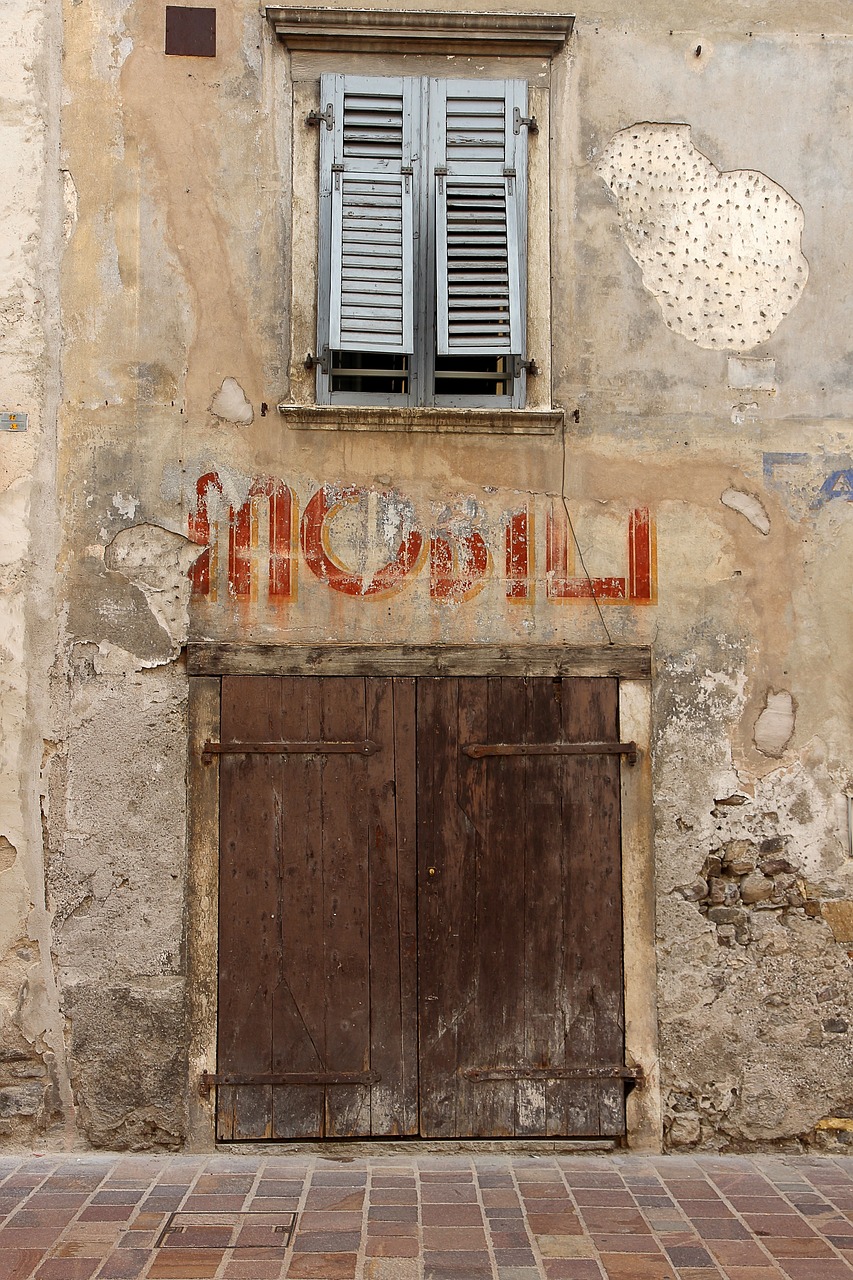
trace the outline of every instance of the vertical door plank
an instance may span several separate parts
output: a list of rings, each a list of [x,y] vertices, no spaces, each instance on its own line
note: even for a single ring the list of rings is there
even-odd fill
[[[382,1079],[370,1088],[370,1133],[376,1137],[417,1133],[417,1067],[414,1053],[416,1032],[416,969],[414,899],[414,680],[367,679],[365,683],[368,738],[378,743],[381,749],[366,760],[369,831],[369,926],[370,1064]]]
[[[623,1045],[621,939],[621,878],[620,873],[618,757],[565,758],[568,809],[566,857],[568,916],[566,943],[566,1060],[571,1064],[616,1064],[622,1061]],[[563,1091],[566,1102],[565,1123],[569,1134],[602,1136],[624,1132],[624,1085],[619,1081],[594,1080]],[[617,737],[617,681],[580,679],[571,682],[570,696],[564,700],[564,732],[566,741]]]
[[[367,759],[359,755],[329,755],[324,758],[322,773],[322,823],[324,974],[326,1017],[326,1061],[328,1070],[360,1072],[370,1069],[369,945]],[[325,740],[356,740],[366,738],[365,680],[361,678],[321,678],[321,731]],[[333,1085],[326,1089],[326,1137],[352,1137],[369,1125],[369,1089],[363,1085]]]
[[[563,789],[562,767],[559,758],[536,756],[527,758],[527,825],[524,844],[524,968],[525,972],[524,1061],[531,1067],[563,1066],[564,1039],[561,1019],[565,906],[562,881]],[[528,679],[529,719],[529,739],[532,743],[561,741],[562,681],[547,676]],[[563,1133],[559,1126],[553,1130],[549,1124],[546,1099],[549,1086],[543,1081],[531,1081],[517,1087],[517,1135]]]
[[[469,761],[486,776],[479,824],[485,833],[477,852],[474,905],[477,955],[474,962],[479,975],[477,1004],[466,1021],[465,1066],[509,1067],[519,1064],[523,1048],[524,992],[524,868],[528,841],[526,827],[526,762],[523,756],[489,757],[477,761],[461,754],[459,769],[464,771]],[[486,702],[485,742],[522,742],[527,740],[526,681],[522,678],[492,677],[479,685]],[[514,1136],[516,1084],[512,1081],[469,1084],[466,1092],[474,1104],[472,1133]],[[473,739],[466,734],[462,746]]]
[[[453,1136],[458,1132],[456,1079],[458,1022],[451,1014],[477,996],[470,964],[471,948],[467,940],[471,917],[458,909],[471,878],[470,839],[456,803],[455,723],[457,686],[454,680],[426,678],[419,681],[417,711],[419,1012],[420,1070],[420,1129],[423,1137]]]
[[[276,827],[271,802],[271,765],[269,759],[250,755],[224,755],[220,767],[220,919],[218,1069],[222,1072],[253,1074],[270,1072],[272,1057],[272,998],[280,961],[280,941],[276,919],[277,875]],[[271,700],[277,691],[274,678],[224,677],[222,684],[222,741],[269,737],[271,729]],[[270,1137],[272,1132],[272,1095],[268,1085],[250,1089],[236,1088],[228,1101],[232,1118],[228,1123],[234,1139]]]
[[[282,967],[273,1005],[273,1070],[277,1072],[323,1072],[325,1020],[322,983],[318,981],[323,961],[321,823],[321,762],[305,755],[277,756],[276,781],[276,802],[280,826],[280,891],[279,920],[282,943]],[[279,1139],[320,1138],[323,1134],[325,1095],[321,1086],[274,1086],[274,1136]],[[276,738],[286,741],[317,740],[320,735],[320,694],[316,682],[299,677],[282,677],[278,682],[278,713]]]

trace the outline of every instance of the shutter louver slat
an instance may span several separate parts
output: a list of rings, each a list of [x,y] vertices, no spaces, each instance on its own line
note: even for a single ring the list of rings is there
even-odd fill
[[[513,353],[513,339],[517,322],[517,258],[513,225],[508,216],[507,179],[473,181],[448,177],[439,184],[438,202],[439,262],[439,296],[443,301],[439,313],[439,355]]]
[[[370,80],[338,76],[335,162],[331,178],[331,273],[329,345],[332,350],[410,354],[413,349],[413,239],[412,178],[403,170],[412,146],[407,137],[406,91],[402,79]]]
[[[519,233],[524,224],[515,169],[525,162],[524,144],[513,131],[512,107],[526,102],[517,83],[449,81],[438,85],[444,135],[444,173],[439,169],[436,179],[437,356],[442,357],[498,357],[523,354]]]

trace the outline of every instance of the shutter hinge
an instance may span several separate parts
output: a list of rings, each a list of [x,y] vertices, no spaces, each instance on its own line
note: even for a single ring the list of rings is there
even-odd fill
[[[522,126],[528,129],[529,134],[538,134],[539,128],[535,114],[528,117],[522,116],[519,108],[515,106],[513,116],[513,126],[515,134],[519,134]]]
[[[519,356],[512,356],[512,374],[513,378],[517,378],[521,376],[522,371],[526,372],[530,377],[537,377],[540,371],[535,359],[524,360]]]
[[[306,117],[306,125],[318,127],[321,123],[325,123],[327,130],[331,131],[334,127],[334,112],[333,103],[328,103],[325,112],[319,112],[315,110],[311,110]]]
[[[321,355],[316,356],[310,352],[306,355],[304,362],[304,367],[309,370],[319,367],[325,375],[329,375],[329,348],[325,345]]]

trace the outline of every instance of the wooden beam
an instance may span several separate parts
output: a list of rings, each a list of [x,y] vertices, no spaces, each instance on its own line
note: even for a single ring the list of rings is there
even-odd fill
[[[652,673],[649,647],[606,645],[577,648],[562,646],[491,645],[442,645],[419,647],[404,645],[283,645],[201,642],[188,645],[188,673],[193,676],[238,675],[385,675],[408,676],[473,675],[513,675],[598,676],[645,680]]]

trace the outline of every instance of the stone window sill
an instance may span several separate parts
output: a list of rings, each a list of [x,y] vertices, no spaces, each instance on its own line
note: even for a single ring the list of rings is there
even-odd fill
[[[360,431],[410,433],[516,435],[554,435],[563,431],[564,411],[417,408],[403,408],[348,406],[308,406],[281,404],[277,407],[285,424],[292,430]]]

